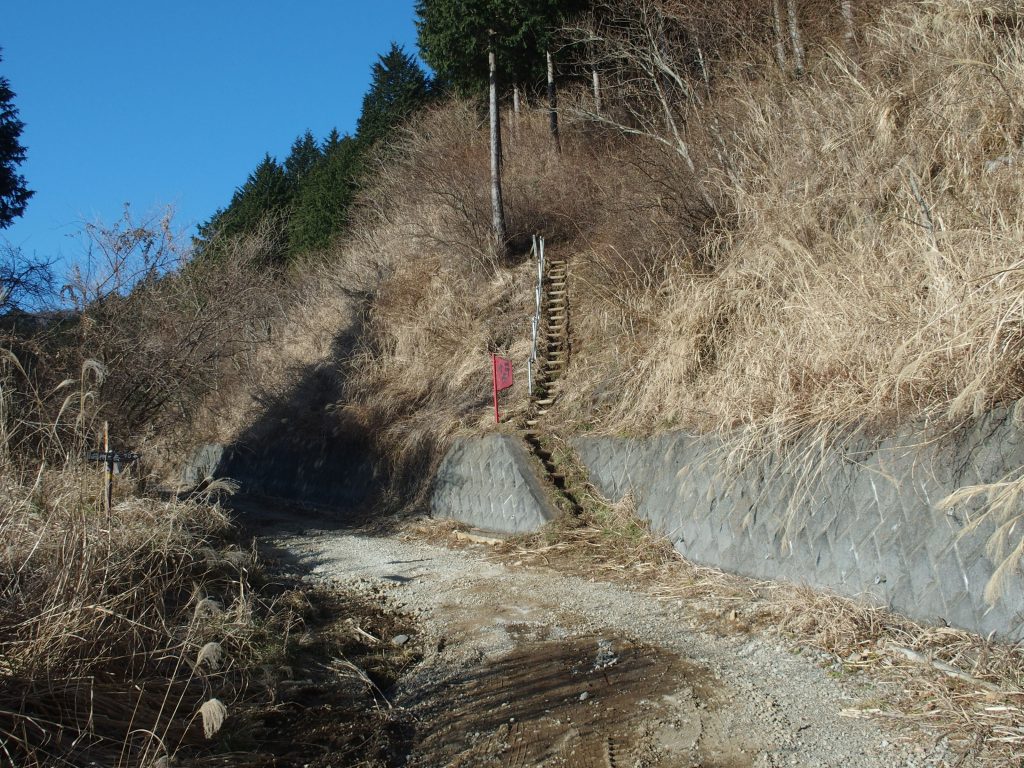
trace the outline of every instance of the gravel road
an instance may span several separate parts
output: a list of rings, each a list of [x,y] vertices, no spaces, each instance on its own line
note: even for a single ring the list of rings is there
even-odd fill
[[[392,536],[376,537],[344,532],[308,530],[298,533],[274,533],[264,540],[285,553],[306,580],[331,582],[356,591],[386,595],[395,607],[417,617],[418,635],[394,640],[418,644],[425,656],[388,695],[416,732],[409,766],[559,766],[749,768],[811,767],[816,768],[920,768],[946,765],[944,746],[886,730],[884,723],[857,715],[882,695],[864,675],[838,681],[828,674],[819,655],[795,653],[769,638],[754,636],[722,637],[697,629],[684,601],[664,601],[614,585],[534,569],[505,566],[487,558],[486,547],[456,550]]]

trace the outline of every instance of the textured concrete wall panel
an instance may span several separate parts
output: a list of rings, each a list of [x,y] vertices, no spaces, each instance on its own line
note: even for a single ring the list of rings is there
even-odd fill
[[[459,440],[449,451],[437,473],[432,500],[432,512],[435,517],[453,519],[483,530],[501,533],[521,533],[535,530],[548,521],[554,519],[556,511],[549,500],[526,449],[518,439],[505,435],[490,435],[485,437]]]
[[[863,440],[823,451],[809,447],[803,457],[788,462],[770,458],[731,468],[718,443],[712,438],[675,434],[640,440],[582,437],[574,442],[598,489],[614,500],[632,492],[640,513],[688,559],[757,578],[781,579],[831,589],[847,596],[867,598],[927,623],[948,623],[986,634],[994,632],[1007,639],[1024,639],[1024,579],[1020,570],[1012,575],[1004,596],[994,607],[986,606],[981,595],[996,565],[989,558],[985,546],[991,526],[969,535],[961,535],[970,515],[978,511],[979,501],[946,513],[936,504],[959,487],[997,481],[1024,468],[1024,436],[1006,410],[996,410],[960,432],[930,441],[910,431],[876,445]],[[807,478],[806,466],[820,467],[813,477]]]

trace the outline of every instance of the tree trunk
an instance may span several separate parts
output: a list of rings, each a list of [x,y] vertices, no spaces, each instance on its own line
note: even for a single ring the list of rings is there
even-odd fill
[[[595,66],[592,71],[594,103],[595,114],[601,114],[602,110],[602,98],[601,91],[600,74]]]
[[[557,92],[555,82],[555,75],[553,58],[549,50],[546,51],[547,67],[547,84],[549,107],[550,129],[556,150],[560,153],[561,149],[558,120],[557,103]]]
[[[799,77],[803,76],[805,69],[805,55],[798,23],[796,0],[787,0],[789,29],[794,55],[794,68],[795,74]]]
[[[520,89],[518,84],[514,86],[513,93],[513,113],[518,120],[520,113],[521,106],[520,95]]]
[[[841,10],[844,22],[845,31],[844,36],[848,51],[852,52],[855,46],[856,38],[852,0],[841,0]]]
[[[504,259],[507,254],[507,234],[502,196],[501,175],[501,141],[500,118],[498,107],[497,69],[496,54],[493,42],[493,33],[491,31],[488,50],[489,78],[490,147],[491,182],[492,222],[493,235],[496,242],[498,259]]]
[[[781,11],[780,0],[773,0],[773,25],[775,45],[775,55],[777,64],[781,70],[785,71],[787,67],[786,53],[783,32],[783,24]]]

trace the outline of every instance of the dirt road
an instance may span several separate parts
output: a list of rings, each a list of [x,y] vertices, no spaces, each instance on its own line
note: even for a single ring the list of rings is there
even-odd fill
[[[818,655],[794,653],[772,640],[755,636],[721,637],[701,630],[682,601],[666,602],[616,586],[540,570],[505,566],[489,559],[487,549],[456,550],[393,537],[309,530],[267,538],[308,581],[326,581],[373,595],[385,593],[394,606],[416,616],[417,633],[387,642],[417,644],[424,657],[388,694],[396,714],[410,724],[413,735],[406,765],[424,768],[447,766],[560,766],[620,768],[772,768],[791,765],[819,768],[916,768],[945,765],[943,744],[914,743],[857,714],[881,695],[866,678],[832,679]]]

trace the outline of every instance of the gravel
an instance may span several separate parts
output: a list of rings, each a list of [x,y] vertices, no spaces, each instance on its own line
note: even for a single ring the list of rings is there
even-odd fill
[[[614,650],[628,644],[650,646],[675,655],[699,672],[703,684],[680,684],[678,712],[669,712],[676,698],[662,695],[653,726],[644,720],[645,734],[689,727],[689,750],[699,750],[704,764],[766,768],[801,766],[820,768],[935,768],[949,764],[945,745],[907,728],[897,730],[860,712],[884,698],[885,690],[866,673],[835,680],[824,667],[831,659],[818,654],[794,652],[774,639],[755,635],[722,637],[701,630],[684,600],[663,601],[616,585],[534,569],[504,566],[488,560],[485,548],[455,550],[394,537],[374,537],[343,532],[307,531],[301,534],[275,535],[271,544],[290,553],[303,579],[333,583],[371,594],[385,593],[396,608],[416,615],[420,634],[407,640],[423,648],[424,658],[400,682],[391,699],[413,716],[428,710],[459,677],[505,657],[528,642],[568,642],[574,638],[599,637],[593,669],[615,671]],[[635,759],[635,765],[686,764],[663,760],[677,747],[660,735],[661,758]],[[593,706],[592,693],[573,691],[574,706]],[[517,764],[567,764],[553,759],[547,762]],[[649,703],[638,697],[638,708]]]

